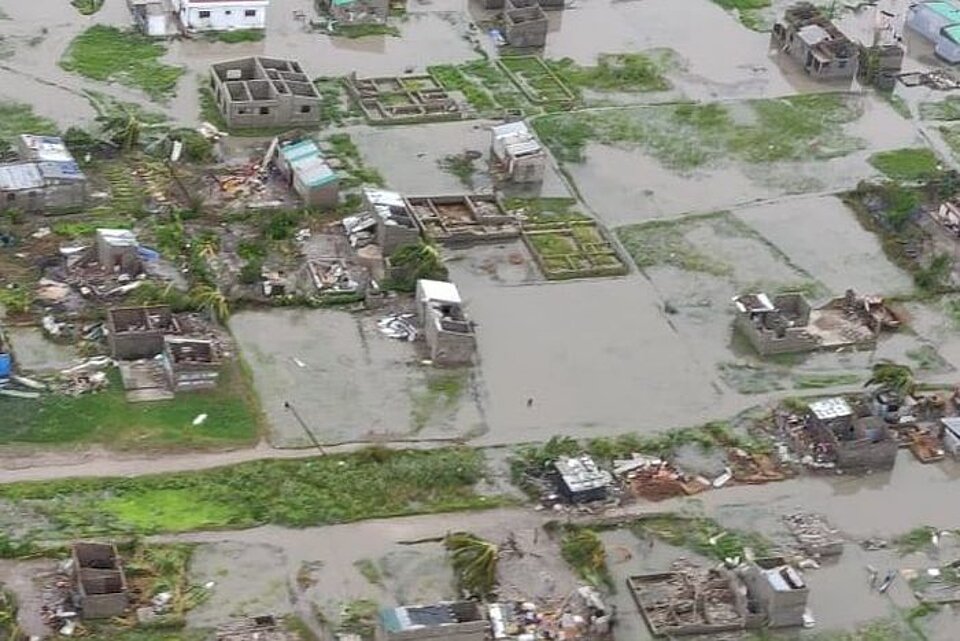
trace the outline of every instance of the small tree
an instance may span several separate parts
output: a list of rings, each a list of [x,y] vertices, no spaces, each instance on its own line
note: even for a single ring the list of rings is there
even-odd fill
[[[453,567],[460,588],[469,594],[481,597],[485,597],[492,594],[497,582],[496,574],[499,555],[498,546],[471,533],[463,532],[449,533],[445,538],[444,545],[451,554]]]

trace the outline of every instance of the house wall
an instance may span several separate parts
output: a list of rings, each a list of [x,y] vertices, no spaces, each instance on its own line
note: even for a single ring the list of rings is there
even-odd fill
[[[80,597],[80,606],[84,619],[102,619],[122,616],[130,603],[126,593],[112,593],[114,594],[91,595],[87,595]]]
[[[927,8],[921,3],[908,10],[907,16],[905,24],[931,42],[936,43],[940,36],[940,30],[949,24],[948,19]]]
[[[952,40],[946,37],[940,36],[937,41],[934,50],[935,54],[947,62],[954,64],[960,62],[960,46]]]
[[[108,340],[113,358],[124,360],[135,360],[145,358],[151,358],[162,352],[163,346],[163,334],[159,331],[152,330],[143,332],[117,333],[113,332],[109,334]]]
[[[378,630],[378,641],[485,641],[489,624],[485,621],[481,620],[461,623],[419,628],[397,632],[392,632],[381,629]]]
[[[447,331],[440,326],[438,318],[431,311],[427,311],[428,316],[425,321],[424,327],[425,339],[430,352],[431,359],[438,364],[444,365],[465,364],[471,361],[476,350],[476,339],[474,333],[464,333]]]
[[[892,437],[887,440],[875,443],[865,440],[838,443],[836,452],[837,456],[836,464],[839,469],[848,470],[877,470],[888,469],[894,466],[899,446],[897,440]]]
[[[800,328],[788,328],[783,337],[777,337],[773,331],[762,331],[755,327],[748,314],[738,314],[735,321],[735,326],[751,344],[756,351],[762,355],[779,354],[810,351],[814,351],[819,347],[815,338]]]
[[[504,37],[511,46],[518,48],[526,48],[541,47],[545,45],[548,28],[548,22],[538,6],[519,9],[510,9],[508,2],[504,17]],[[522,16],[527,19],[517,22],[513,21],[514,16]]]
[[[512,181],[519,183],[538,183],[543,181],[545,171],[546,161],[545,154],[541,154],[531,155],[509,160],[509,171]]]
[[[0,189],[0,211],[13,210],[28,213],[37,213],[44,210],[44,199],[41,188],[29,190],[4,190]]]
[[[300,197],[306,206],[326,208],[333,208],[337,206],[339,202],[339,186],[336,181],[317,187],[311,187],[304,185],[298,176],[294,176],[292,184],[293,189]]]
[[[805,588],[797,590],[783,591],[775,590],[764,574],[761,568],[755,565],[751,565],[742,574],[742,578],[750,594],[757,602],[767,619],[767,626],[772,627],[788,627],[801,626],[803,622],[803,615],[809,595],[809,589]]]
[[[85,204],[87,188],[85,179],[84,180],[66,181],[60,183],[47,185],[41,190],[43,202],[43,208],[53,213],[70,211],[81,209]]]
[[[203,3],[199,5],[194,5],[188,1],[184,1],[180,9],[179,18],[188,31],[212,31],[238,29],[265,29],[266,23],[267,3]],[[253,16],[248,16],[246,12],[253,12]]]

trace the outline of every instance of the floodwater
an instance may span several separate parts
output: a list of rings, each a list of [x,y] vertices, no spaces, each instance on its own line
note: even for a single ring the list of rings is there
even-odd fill
[[[424,397],[430,368],[421,364],[414,344],[386,337],[379,332],[376,323],[380,315],[354,315],[348,312],[327,310],[242,311],[231,318],[230,326],[253,374],[254,384],[271,427],[271,444],[280,447],[303,447],[312,444],[304,430],[308,429],[322,444],[349,441],[384,441],[411,436],[422,438],[454,438],[484,430],[477,411],[466,388],[459,403],[448,409],[443,403],[432,404]],[[297,421],[297,414],[306,422],[306,428]],[[294,411],[285,408],[287,401]]]
[[[15,357],[21,368],[27,371],[45,372],[62,369],[72,364],[78,356],[75,348],[71,345],[64,345],[53,342],[46,338],[41,330],[33,327],[10,327],[5,330],[11,344]]]

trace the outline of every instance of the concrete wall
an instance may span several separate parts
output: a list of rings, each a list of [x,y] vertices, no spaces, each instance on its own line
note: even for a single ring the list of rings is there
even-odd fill
[[[899,448],[896,439],[890,438],[884,441],[874,443],[864,440],[849,442],[841,442],[837,448],[837,465],[840,469],[853,471],[870,470],[880,470],[892,468],[895,463],[897,453]]]
[[[192,6],[188,4],[182,7],[179,14],[181,21],[189,31],[212,31],[238,29],[264,29],[266,25],[266,17],[267,9],[266,5],[239,2],[234,4],[226,1],[221,3],[211,3]],[[254,15],[246,15],[249,10]]]
[[[419,628],[397,632],[386,631],[381,628],[378,632],[378,641],[485,641],[489,625],[485,620],[467,622]]]
[[[65,213],[82,209],[86,199],[86,181],[73,181],[60,184],[53,184],[29,190],[0,191],[0,211],[14,210],[26,213]]]
[[[298,176],[294,176],[292,183],[293,190],[297,193],[307,206],[325,208],[335,208],[339,203],[339,186],[337,181],[332,182],[318,187],[310,187],[302,183]]]
[[[450,365],[467,364],[471,361],[476,350],[476,337],[472,332],[468,333],[446,331],[441,327],[439,318],[434,314],[429,312],[425,321],[424,332],[431,359],[436,363],[442,365]]]
[[[508,0],[504,9],[504,37],[512,47],[521,48],[527,48],[544,47],[549,26],[543,11],[536,2],[518,2],[519,7]]]
[[[768,627],[794,627],[801,626],[803,622],[803,616],[809,595],[809,589],[805,586],[800,589],[785,591],[779,591],[774,588],[767,579],[762,568],[752,563],[741,575],[750,595],[757,603],[766,618]]]
[[[517,158],[510,158],[508,162],[508,168],[511,180],[517,183],[538,183],[542,182],[544,177],[546,164],[546,156],[542,153],[525,156]]]
[[[756,351],[762,355],[780,354],[811,351],[816,350],[819,345],[816,338],[799,328],[788,328],[782,337],[778,337],[772,330],[761,330],[756,327],[747,314],[738,314],[735,322],[735,326],[751,344]]]

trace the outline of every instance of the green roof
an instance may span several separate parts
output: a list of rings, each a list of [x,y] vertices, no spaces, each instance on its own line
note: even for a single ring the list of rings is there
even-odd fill
[[[960,9],[948,2],[929,2],[923,4],[929,9],[939,15],[953,22],[960,23]]]
[[[332,0],[333,5],[336,6],[343,6],[351,4],[352,4],[357,0]]]
[[[955,43],[960,44],[960,24],[952,24],[941,29],[941,34],[947,37]]]

